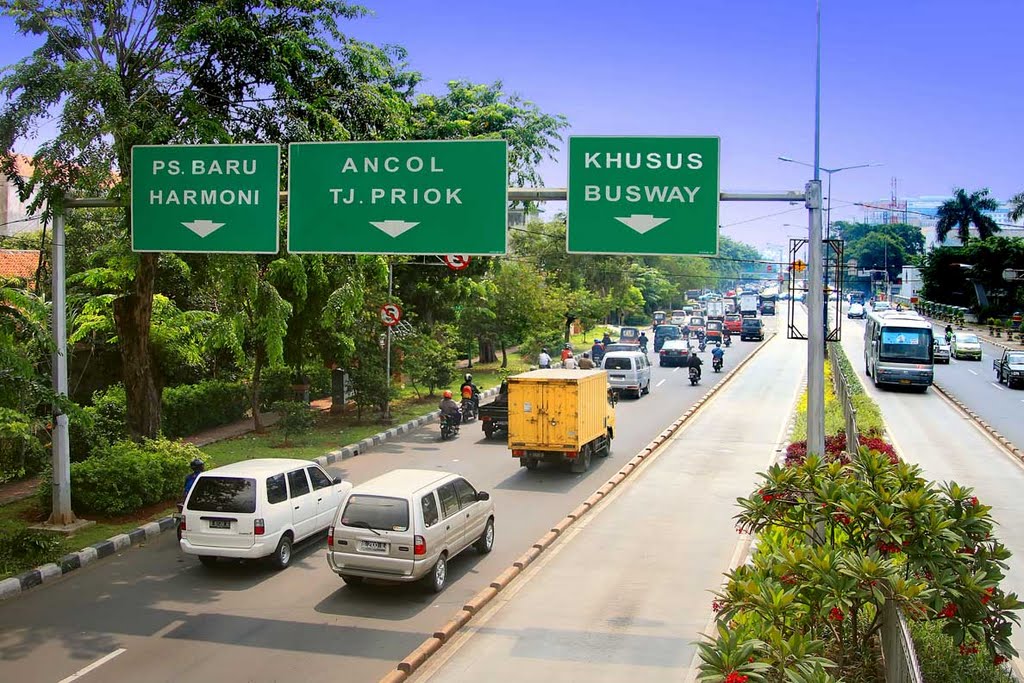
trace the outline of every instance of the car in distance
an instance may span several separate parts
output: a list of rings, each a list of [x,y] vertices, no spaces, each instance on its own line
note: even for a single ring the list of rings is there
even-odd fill
[[[858,303],[854,303],[849,305],[847,316],[850,319],[857,318],[862,319],[866,318],[866,313],[865,309],[863,305]]]
[[[951,356],[956,359],[968,358],[980,361],[982,358],[982,349],[980,341],[976,335],[972,333],[962,332],[953,333],[950,349]]]
[[[871,304],[871,308],[873,312],[878,312],[887,311],[893,309],[890,303],[886,301],[876,301]]]
[[[605,353],[616,352],[637,352],[639,349],[639,344],[617,342],[616,343],[612,343],[605,346]]]
[[[737,334],[741,332],[742,322],[743,318],[741,314],[737,313],[729,313],[725,315],[724,324],[725,329],[731,334]]]
[[[356,586],[368,579],[402,582],[422,581],[431,592],[442,592],[448,579],[447,564],[459,553],[472,546],[481,554],[490,553],[494,542],[494,505],[487,492],[479,491],[458,474],[432,470],[396,469],[352,488],[338,506],[328,533],[327,560],[329,567],[350,586]]]
[[[1004,382],[1011,389],[1024,383],[1024,352],[1018,351],[1005,350],[1001,358],[993,361],[993,367],[996,372],[996,379],[1000,384]]]
[[[352,485],[330,475],[315,462],[305,460],[264,458],[241,461],[202,472],[191,488],[183,506],[180,547],[187,554],[196,555],[204,565],[213,566],[219,558],[254,559],[268,557],[277,568],[284,569],[291,562],[293,545],[326,530],[330,525],[337,507]]]
[[[943,337],[935,337],[933,341],[933,362],[939,364],[937,363],[949,364],[950,360],[950,346]]]
[[[689,357],[689,347],[688,342],[681,339],[672,339],[665,342],[659,352],[659,363],[661,367],[670,366],[685,366]]]
[[[754,317],[743,318],[740,334],[741,341],[750,340],[754,340],[763,341],[764,337],[764,329],[762,319]]]
[[[683,337],[681,327],[677,325],[660,325],[655,329],[654,338],[654,351],[659,352],[663,344],[670,339],[677,339]]]

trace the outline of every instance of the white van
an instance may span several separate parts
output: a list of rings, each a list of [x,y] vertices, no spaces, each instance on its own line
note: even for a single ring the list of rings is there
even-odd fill
[[[638,351],[607,352],[602,362],[602,368],[607,371],[609,386],[618,393],[631,392],[638,400],[642,395],[650,392],[651,374],[651,365],[646,355]]]
[[[328,534],[327,560],[329,567],[351,586],[360,585],[366,578],[402,582],[422,580],[429,591],[440,592],[446,584],[448,561],[471,545],[481,554],[490,553],[494,542],[494,506],[487,492],[478,491],[460,475],[432,470],[397,469],[362,484],[348,492],[339,506]]]
[[[211,566],[221,557],[251,559],[268,557],[277,568],[285,568],[291,561],[293,545],[328,528],[342,499],[353,485],[330,475],[315,462],[296,459],[254,459],[235,463],[201,473],[190,490],[182,512],[180,548],[186,553],[196,555],[204,565]]]

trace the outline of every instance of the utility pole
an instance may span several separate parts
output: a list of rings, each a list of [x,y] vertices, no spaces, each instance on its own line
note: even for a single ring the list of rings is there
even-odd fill
[[[806,203],[809,213],[808,258],[808,289],[807,298],[808,320],[808,360],[807,451],[825,457],[824,393],[825,331],[823,276],[822,221],[822,191],[820,177],[820,110],[821,88],[821,1],[816,1],[816,59],[815,84],[814,180],[805,187]]]

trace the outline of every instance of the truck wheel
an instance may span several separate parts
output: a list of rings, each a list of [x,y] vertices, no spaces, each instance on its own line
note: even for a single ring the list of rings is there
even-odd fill
[[[538,460],[534,458],[525,458],[525,465],[528,470],[537,470],[540,464]]]
[[[574,473],[584,473],[589,470],[591,459],[591,450],[588,443],[583,449],[572,464],[570,470]]]
[[[484,429],[483,430],[487,439],[491,439],[494,433],[494,429],[492,428],[484,427]]]

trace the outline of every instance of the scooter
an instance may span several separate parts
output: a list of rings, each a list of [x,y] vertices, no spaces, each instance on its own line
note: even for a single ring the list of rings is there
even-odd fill
[[[700,341],[699,346],[699,350],[700,352],[704,352],[706,348],[706,340],[702,338]]]
[[[442,415],[440,427],[442,441],[451,439],[458,435],[459,431],[459,426],[460,418],[448,415]]]
[[[724,341],[724,346],[727,347],[731,346],[731,336],[725,336]]]
[[[478,412],[476,395],[472,398],[463,398],[461,402],[462,418],[464,424],[476,419]]]
[[[716,373],[720,372],[723,366],[723,362],[722,358],[718,357],[712,359],[712,363],[713,369]]]
[[[696,386],[700,380],[700,372],[698,368],[694,367],[689,367],[689,379],[692,386]]]

